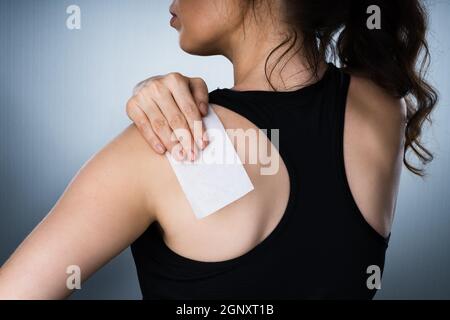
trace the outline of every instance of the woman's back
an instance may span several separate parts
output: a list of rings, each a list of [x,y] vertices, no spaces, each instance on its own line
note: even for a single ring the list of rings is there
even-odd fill
[[[131,244],[144,298],[371,298],[375,292],[366,285],[369,272],[382,272],[387,242],[381,234],[387,234],[391,220],[402,152],[401,143],[403,114],[397,99],[391,98],[369,82],[353,76],[351,84],[349,75],[331,65],[319,82],[297,91],[288,92],[216,90],[210,93],[210,102],[219,106],[212,106],[227,129],[278,129],[279,154],[273,150],[271,159],[251,164],[244,160],[251,150],[237,144],[237,150],[255,188],[252,192],[203,220],[196,220],[190,208],[166,157],[153,152],[135,126],[131,126],[106,146],[84,165],[49,214],[27,238],[2,267],[0,274],[0,297],[33,298],[51,298],[67,296],[72,290],[66,286],[66,268],[78,267],[81,282]],[[268,163],[278,168],[273,175],[261,175]],[[268,131],[273,142],[277,131]],[[261,135],[261,147],[269,141]],[[346,172],[351,183],[347,184]]]
[[[168,163],[163,167],[168,176],[161,185],[161,196],[158,201],[157,220],[132,246],[144,298],[296,298],[371,297],[375,292],[367,287],[368,269],[375,267],[382,272],[387,240],[366,221],[355,202],[347,182],[343,158],[343,145],[344,113],[350,76],[331,65],[319,82],[301,89],[289,92],[251,91],[240,92],[227,89],[217,89],[210,93],[210,101],[226,129],[268,129],[272,140],[278,133],[279,151],[272,154],[271,163],[280,163],[275,175],[262,175],[261,170],[266,163],[248,164],[249,148],[237,147],[238,153],[255,187],[253,191],[214,214],[201,220],[196,220]],[[271,142],[263,137],[261,141],[267,145]],[[298,145],[291,142],[300,137]]]

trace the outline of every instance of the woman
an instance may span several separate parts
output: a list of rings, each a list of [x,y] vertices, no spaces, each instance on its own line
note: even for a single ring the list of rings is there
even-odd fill
[[[71,293],[66,271],[80,269],[82,281],[131,244],[144,298],[288,298],[344,298],[371,299],[378,289],[393,218],[402,163],[415,174],[423,175],[423,168],[414,167],[405,157],[405,151],[412,150],[424,164],[433,157],[420,142],[421,126],[436,104],[436,94],[416,68],[420,52],[428,54],[425,37],[426,15],[419,0],[352,1],[234,0],[175,0],[170,9],[173,15],[171,25],[180,33],[180,46],[186,52],[197,55],[223,55],[233,63],[235,86],[230,89],[217,89],[208,94],[201,79],[188,79],[177,73],[141,82],[127,106],[128,114],[135,122],[85,164],[47,216],[27,238],[0,270],[0,298],[63,298]],[[282,165],[273,175],[260,175],[264,162],[243,164],[254,186],[254,190],[216,213],[201,220],[195,218],[164,153],[168,150],[180,159],[195,158],[206,145],[193,128],[205,113],[209,102],[226,129],[279,129],[280,148],[270,155]],[[189,137],[172,141],[172,133],[181,128],[193,133]],[[332,52],[344,66],[340,69],[325,61]],[[242,161],[249,155],[246,146],[234,144]],[[369,28],[369,19],[380,19],[380,28]],[[259,145],[273,146],[268,136],[260,137]]]

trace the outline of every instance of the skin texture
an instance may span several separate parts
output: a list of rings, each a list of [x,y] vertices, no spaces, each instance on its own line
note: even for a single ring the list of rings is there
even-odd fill
[[[256,190],[203,220],[196,220],[191,210],[166,157],[155,152],[148,145],[149,139],[154,139],[142,121],[152,122],[143,111],[158,92],[170,93],[173,88],[188,87],[186,77],[175,78],[171,73],[171,80],[166,82],[167,76],[158,77],[160,89],[152,92],[156,87],[151,84],[155,79],[149,81],[138,89],[147,100],[140,101],[139,109],[127,104],[127,111],[140,110],[139,116],[146,118],[129,127],[87,162],[73,180],[49,214],[24,241],[0,270],[0,299],[57,299],[66,297],[71,293],[66,287],[66,268],[70,265],[80,265],[83,281],[128,246],[155,220],[163,227],[165,243],[174,251],[189,258],[204,261],[221,261],[241,255],[262,241],[276,226],[283,214],[288,200],[289,176],[282,160],[273,148],[272,160],[281,162],[276,175],[260,175],[261,163],[247,164],[248,148],[234,144]],[[404,125],[406,111],[403,101],[391,97],[371,81],[352,75],[347,104],[344,134],[344,158],[350,189],[364,217],[375,230],[385,237],[390,231],[401,169]],[[243,16],[235,14],[242,3],[237,0],[178,0],[170,8],[178,15],[174,25],[180,36],[180,45],[187,53],[201,55],[222,54],[234,64],[234,90],[271,90],[265,79],[264,66],[267,53],[281,41],[284,26],[276,19],[269,19],[269,12],[277,17],[280,13],[280,1],[275,1],[271,11],[265,6],[257,7],[258,22],[251,14],[245,17],[245,38],[242,30]],[[299,84],[307,85],[309,77],[300,54],[289,60],[282,60],[279,68],[285,64],[280,77],[278,68],[273,71],[272,83],[281,91],[295,90]],[[221,106],[213,105],[225,128],[257,129],[250,121]],[[187,101],[198,101],[203,94],[197,92]],[[162,88],[169,81],[172,87]],[[271,144],[266,138],[261,143]]]

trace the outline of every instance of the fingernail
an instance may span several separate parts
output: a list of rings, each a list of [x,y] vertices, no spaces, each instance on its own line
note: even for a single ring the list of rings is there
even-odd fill
[[[203,140],[199,138],[198,140],[197,138],[197,145],[202,149],[204,149],[205,145]]]
[[[192,162],[195,161],[195,153],[192,149],[190,153],[191,154],[190,159]]]
[[[203,141],[205,148],[206,146],[209,142],[209,138],[207,133],[205,130],[205,133],[203,135]]]
[[[180,149],[178,153],[179,159],[179,160],[183,160],[184,158],[184,150],[182,149]]]
[[[200,104],[201,111],[202,110],[204,115],[206,115],[208,112],[208,105],[207,107],[206,103],[202,102]]]
[[[162,145],[158,143],[157,145],[156,143],[156,148],[159,153],[164,153],[165,151]]]

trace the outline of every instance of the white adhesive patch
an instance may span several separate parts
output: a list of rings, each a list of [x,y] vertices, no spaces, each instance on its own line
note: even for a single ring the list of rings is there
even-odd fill
[[[209,107],[208,115],[202,119],[210,141],[208,145],[200,154],[194,162],[186,160],[182,161],[176,160],[167,150],[166,155],[188,200],[195,215],[199,219],[203,218],[217,211],[242,197],[246,194],[254,189],[254,187],[237,153],[220,120],[211,107]]]

